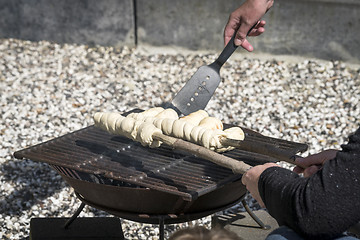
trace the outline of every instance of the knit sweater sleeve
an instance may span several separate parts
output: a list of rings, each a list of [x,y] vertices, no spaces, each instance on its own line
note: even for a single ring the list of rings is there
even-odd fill
[[[349,141],[347,145],[342,145],[342,151],[338,152],[335,158],[325,163],[322,169],[312,176],[308,178],[301,177],[292,171],[283,168],[273,167],[266,169],[261,175],[259,181],[259,189],[260,195],[266,206],[270,214],[278,221],[279,225],[286,225],[308,239],[324,239],[333,237],[345,231],[352,225],[360,221],[360,127],[355,133],[349,137]]]

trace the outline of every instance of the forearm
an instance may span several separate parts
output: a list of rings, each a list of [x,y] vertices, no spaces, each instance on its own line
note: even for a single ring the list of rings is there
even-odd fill
[[[360,179],[360,128],[356,134],[350,137],[349,144],[342,146],[343,150],[338,153],[335,159],[327,161],[323,168],[311,177],[307,178],[303,178],[288,170],[279,168],[270,168],[266,170],[261,174],[258,185],[260,195],[266,206],[270,214],[278,221],[280,225],[286,225],[308,238],[317,238],[335,236],[346,230],[351,225],[360,220],[360,205],[358,198],[360,195],[360,187],[358,183]]]
[[[260,7],[265,8],[265,12],[269,10],[273,5],[274,4],[274,0],[247,0],[250,1],[255,1],[258,7]]]
[[[274,0],[248,0],[243,4],[248,4],[250,6],[254,9],[258,9],[261,14],[263,15],[273,6],[274,2]]]
[[[263,16],[273,5],[274,1],[272,0],[247,0],[236,10],[231,14],[236,15],[238,15],[237,11],[241,10],[241,11],[249,13],[250,14],[243,14],[243,19],[240,19],[244,22],[252,25],[263,17]]]

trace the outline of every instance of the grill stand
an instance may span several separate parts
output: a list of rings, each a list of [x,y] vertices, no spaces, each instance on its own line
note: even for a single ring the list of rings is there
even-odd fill
[[[159,239],[164,240],[164,230],[165,220],[171,218],[175,219],[178,216],[170,215],[158,215],[154,216],[142,215],[143,216],[148,216],[148,218],[154,218],[158,219],[159,229]],[[202,213],[203,216],[199,217],[195,216],[189,216],[192,214],[185,215],[181,217],[177,220],[173,221],[173,223],[178,223],[185,222],[187,218],[189,221],[197,219],[228,208],[236,204],[238,201],[234,202],[236,203],[232,203],[220,209],[214,210],[207,212]],[[259,226],[262,229],[267,230],[271,228],[270,226],[264,224],[252,211],[249,207],[244,198],[245,197],[241,197],[241,202],[247,212],[251,217]],[[79,194],[75,192],[76,196],[81,200],[81,204],[71,218],[67,220],[63,227],[66,229],[70,226],[82,211],[86,204],[86,200]],[[138,219],[140,223],[143,217],[137,214],[132,214],[131,220]],[[211,226],[214,227],[216,220],[213,216]],[[145,221],[146,224],[149,221]]]
[[[268,225],[266,225],[253,213],[244,199],[241,200],[241,201],[244,207],[247,212],[251,217],[261,228],[265,230],[269,230],[271,227]]]
[[[81,212],[85,206],[86,204],[82,202],[81,203],[81,204],[77,210],[72,216],[69,220],[67,220],[63,227],[65,228],[63,229],[67,229],[70,225],[78,216]]]

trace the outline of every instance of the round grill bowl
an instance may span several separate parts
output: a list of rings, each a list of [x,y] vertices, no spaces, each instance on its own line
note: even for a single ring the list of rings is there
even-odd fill
[[[235,181],[227,184],[201,196],[192,201],[186,201],[180,196],[152,189],[139,187],[135,187],[115,186],[81,180],[70,177],[60,173],[63,178],[88,204],[111,213],[118,212],[125,212],[141,214],[192,214],[209,211],[213,209],[217,209],[242,199],[246,193],[246,189],[240,180]]]

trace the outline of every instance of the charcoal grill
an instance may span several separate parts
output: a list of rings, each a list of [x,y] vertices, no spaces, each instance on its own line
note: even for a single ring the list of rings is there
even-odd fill
[[[114,136],[94,126],[90,126],[34,146],[15,152],[14,156],[19,159],[27,159],[47,163],[55,169],[74,189],[82,204],[74,217],[80,212],[85,203],[89,205],[127,219],[150,223],[165,223],[174,223],[196,219],[206,216],[237,203],[242,200],[246,192],[245,186],[241,185],[241,175],[185,152],[178,151],[164,145],[158,148],[147,148],[122,136]],[[307,149],[308,145],[267,137],[245,128],[246,137],[252,145],[266,146],[266,150],[273,148],[275,152],[282,154],[282,158],[288,158]],[[223,154],[229,157],[243,161],[251,166],[278,161],[274,156],[251,152],[247,150],[236,149]]]

